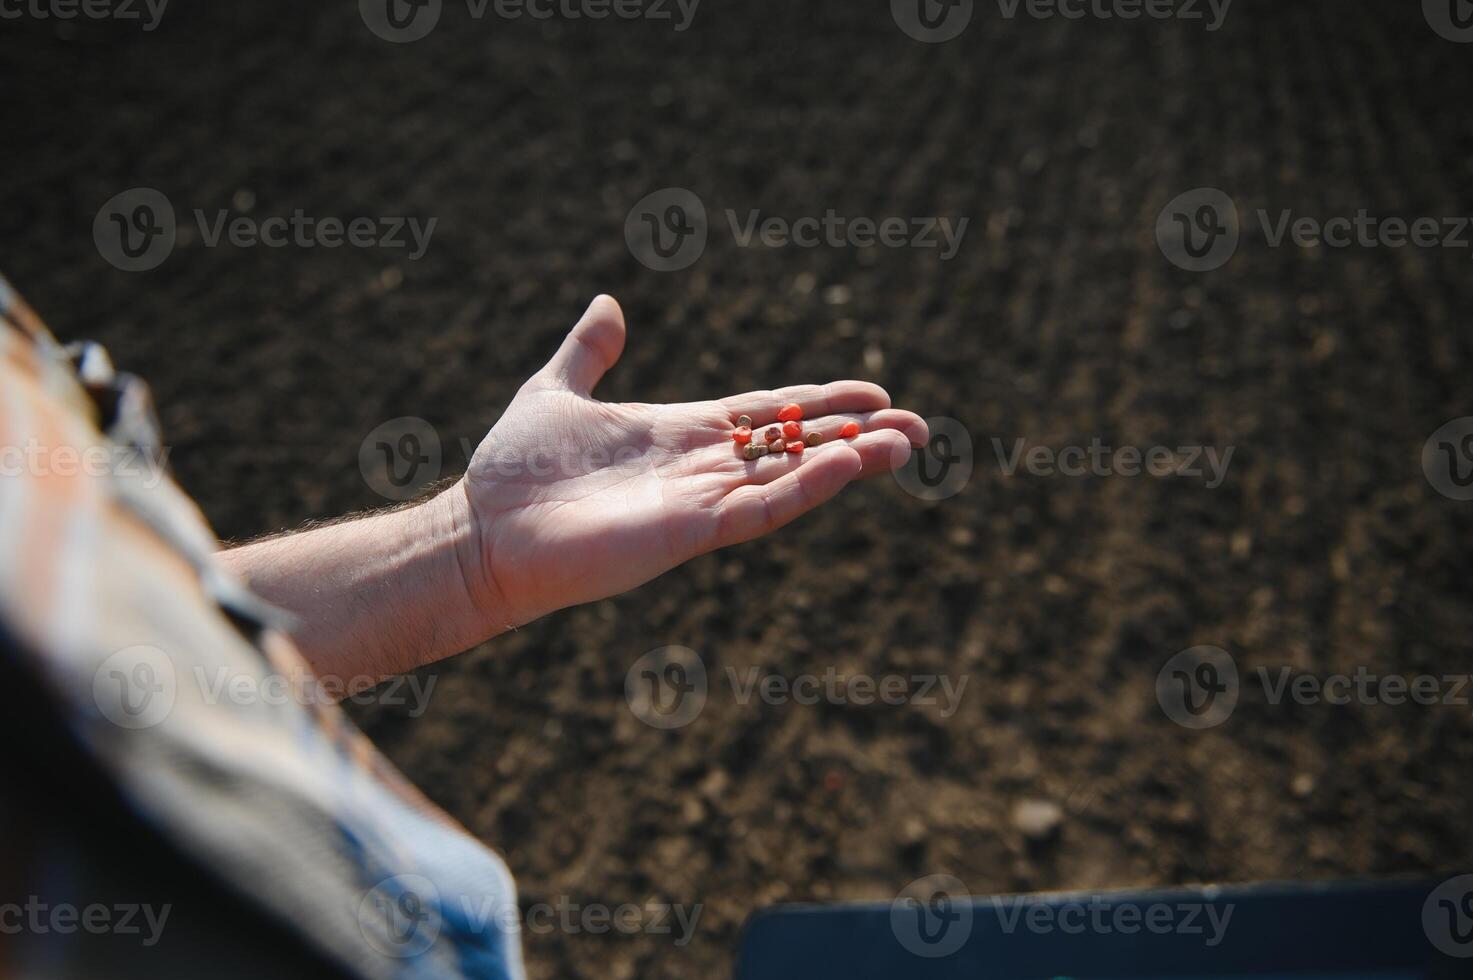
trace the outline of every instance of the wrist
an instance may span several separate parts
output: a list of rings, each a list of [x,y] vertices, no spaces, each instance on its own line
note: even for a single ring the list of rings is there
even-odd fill
[[[435,497],[410,507],[370,514],[358,519],[260,541],[220,554],[220,564],[241,578],[261,597],[293,614],[296,624],[292,631],[298,647],[319,674],[339,677],[387,676],[412,669],[471,648],[514,623],[486,568],[482,538],[461,483]]]
[[[434,659],[468,648],[513,627],[515,623],[489,565],[483,530],[470,504],[464,480],[460,480],[434,497],[403,513],[413,522],[415,535],[432,543],[443,569],[437,575],[441,601],[434,603],[440,620],[463,645],[460,649],[441,652]]]

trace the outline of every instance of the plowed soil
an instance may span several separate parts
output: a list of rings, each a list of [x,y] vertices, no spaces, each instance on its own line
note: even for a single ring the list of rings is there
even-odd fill
[[[363,436],[388,418],[422,415],[441,435],[447,476],[597,291],[623,301],[630,345],[601,394],[637,401],[689,400],[790,382],[859,376],[886,384],[898,405],[959,420],[973,437],[975,473],[958,496],[925,503],[887,478],[860,487],[772,539],[702,558],[627,596],[552,616],[433,669],[438,687],[422,718],[385,706],[356,712],[369,733],[426,792],[507,857],[528,902],[702,904],[696,936],[529,934],[533,977],[726,976],[743,919],[759,905],[790,900],[888,899],[919,875],[950,872],[978,892],[1432,872],[1473,864],[1473,729],[1468,705],[1271,704],[1252,672],[1469,674],[1473,507],[1434,490],[1419,463],[1424,440],[1444,422],[1473,413],[1468,370],[1473,248],[1271,247],[1255,215],[1473,215],[1473,142],[1467,105],[1473,48],[1438,37],[1415,4],[1235,2],[1217,32],[1198,22],[1009,18],[982,1],[962,37],[934,46],[902,34],[883,3],[707,2],[683,33],[662,21],[473,18],[452,2],[428,39],[395,46],[371,35],[352,2],[176,3],[153,33],[108,23],[12,21],[5,28],[5,272],[62,336],[103,340],[120,365],[153,381],[178,476],[224,537],[239,538],[383,503],[357,469]],[[178,212],[438,217],[429,250],[209,247],[189,233],[158,270],[125,274],[99,257],[91,226],[103,201],[136,185],[163,190]],[[913,248],[740,248],[725,210],[778,216],[969,217],[956,257]],[[725,672],[753,666],[784,675],[942,673],[968,681],[958,708],[738,703]],[[1057,448],[1108,444],[1234,447],[1227,478],[1007,475],[992,440]],[[1234,716],[1206,732],[1179,728],[1156,703],[1156,672],[1177,651],[1205,643],[1230,651],[1246,681]],[[686,728],[659,732],[636,719],[624,699],[625,671],[643,652],[674,643],[698,651],[712,679],[706,710]],[[1177,269],[1156,246],[1156,217],[1173,196],[1204,185],[1226,190],[1244,220],[1238,253],[1220,270]],[[710,245],[690,269],[658,273],[638,263],[624,243],[628,209],[652,190],[690,188],[711,212]],[[1064,818],[1052,838],[1028,842],[1012,817],[1024,800],[1057,803]]]

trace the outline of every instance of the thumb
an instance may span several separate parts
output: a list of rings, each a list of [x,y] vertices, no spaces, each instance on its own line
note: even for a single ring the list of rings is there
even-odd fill
[[[573,392],[587,396],[608,369],[616,363],[623,350],[626,330],[623,313],[618,304],[611,296],[601,294],[595,298],[542,371]]]

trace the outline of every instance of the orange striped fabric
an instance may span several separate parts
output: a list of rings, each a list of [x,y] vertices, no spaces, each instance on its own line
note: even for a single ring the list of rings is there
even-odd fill
[[[148,389],[140,380],[114,370],[106,352],[94,344],[60,345],[18,296],[0,278],[0,624],[9,640],[2,655],[21,659],[41,684],[27,695],[49,700],[78,744],[107,774],[131,810],[189,857],[350,974],[367,977],[522,977],[514,886],[503,862],[424,798],[377,752],[336,706],[313,697],[223,696],[222,691],[312,691],[310,671],[285,633],[283,616],[253,596],[214,562],[217,544],[199,510],[169,477]],[[55,936],[46,963],[65,955],[64,937]]]

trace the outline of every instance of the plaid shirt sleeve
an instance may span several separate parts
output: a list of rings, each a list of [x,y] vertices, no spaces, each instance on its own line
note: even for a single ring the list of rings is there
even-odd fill
[[[348,975],[366,977],[522,977],[516,896],[506,865],[417,792],[332,705],[317,697],[235,697],[226,690],[312,692],[312,674],[282,629],[282,617],[222,570],[213,558],[217,545],[200,512],[162,469],[158,428],[147,389],[137,378],[115,371],[103,349],[90,343],[63,347],[0,278],[0,638],[0,656],[36,683],[34,689],[9,695],[38,698],[128,811],[191,863]],[[66,975],[67,935],[25,936],[37,974]]]

